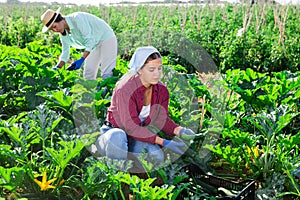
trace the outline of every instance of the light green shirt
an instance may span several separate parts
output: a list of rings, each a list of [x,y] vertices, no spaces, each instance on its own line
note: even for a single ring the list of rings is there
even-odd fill
[[[60,56],[60,60],[66,62],[69,60],[70,54],[70,46],[78,49],[84,49],[90,52],[94,49],[99,42],[110,38],[115,35],[113,31],[107,23],[103,20],[94,15],[88,13],[82,12],[75,12],[64,17],[70,29],[71,33],[66,35],[67,36],[60,35],[60,39],[62,44],[62,52]]]

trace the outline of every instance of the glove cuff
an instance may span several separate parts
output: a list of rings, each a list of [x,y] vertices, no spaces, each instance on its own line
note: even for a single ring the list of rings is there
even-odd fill
[[[180,136],[185,132],[186,128],[182,128],[179,133]]]
[[[163,147],[169,144],[170,141],[166,139],[164,139],[163,142]]]

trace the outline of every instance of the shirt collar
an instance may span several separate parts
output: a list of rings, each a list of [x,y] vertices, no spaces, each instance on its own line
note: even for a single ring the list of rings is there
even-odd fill
[[[65,19],[70,29],[70,31],[74,29],[73,23],[72,22],[67,15],[66,17],[65,15]],[[71,33],[72,33],[72,32],[71,31]]]
[[[139,75],[135,75],[133,78],[135,82],[138,89],[142,91],[145,91],[146,89],[146,87],[142,84],[141,79],[137,76]],[[160,82],[158,82],[158,83],[152,86],[153,87],[153,91],[156,92],[158,91],[158,84],[160,84]]]

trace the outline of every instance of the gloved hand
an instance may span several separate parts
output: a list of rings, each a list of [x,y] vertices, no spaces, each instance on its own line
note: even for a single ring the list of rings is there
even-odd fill
[[[178,154],[183,154],[184,152],[183,148],[187,146],[186,145],[184,142],[177,142],[173,140],[168,140],[164,139],[163,143],[163,147],[165,147],[169,149]]]
[[[180,137],[185,140],[193,140],[195,138],[195,134],[194,131],[193,131],[190,129],[182,128],[180,131]]]
[[[80,59],[75,61],[72,63],[71,64],[67,69],[67,70],[72,71],[70,70],[75,70],[79,69],[82,65],[85,59],[86,58],[81,57]]]
[[[51,68],[53,69],[51,70],[56,70],[61,68],[59,66],[55,66]]]

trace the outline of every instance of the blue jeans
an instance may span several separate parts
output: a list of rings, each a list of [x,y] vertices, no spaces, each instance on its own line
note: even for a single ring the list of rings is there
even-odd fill
[[[128,142],[127,135],[124,130],[117,128],[112,128],[108,126],[103,125],[100,130],[103,134],[98,137],[95,144],[99,153],[102,155],[112,159],[127,160],[128,152],[132,154],[137,160],[141,155],[143,159],[156,165],[164,161],[164,153],[159,145],[140,141],[131,139],[128,147]]]
[[[102,133],[97,139],[95,143],[96,146],[99,153],[102,155],[112,159],[126,160],[127,158],[128,146],[128,142],[126,133],[121,129],[117,128],[112,128],[105,125],[104,125],[99,129]]]
[[[158,144],[152,144],[147,142],[143,142],[133,139],[131,139],[129,145],[129,151],[136,159],[136,165],[138,168],[142,168],[142,166],[140,162],[138,161],[140,157],[145,160],[153,164],[154,167],[159,165],[160,164],[164,161],[164,153]]]

